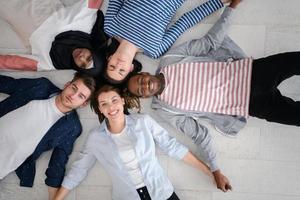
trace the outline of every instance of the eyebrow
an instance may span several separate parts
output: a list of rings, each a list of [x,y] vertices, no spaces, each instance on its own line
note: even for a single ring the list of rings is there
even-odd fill
[[[76,89],[78,92],[78,88],[76,84],[72,83],[72,84]],[[80,95],[84,96],[85,99],[87,99],[86,95],[85,95],[81,92],[80,91]]]
[[[105,100],[103,101],[104,100],[100,101],[99,100],[99,104],[105,102]],[[116,95],[111,98],[112,99],[113,99],[119,96]]]

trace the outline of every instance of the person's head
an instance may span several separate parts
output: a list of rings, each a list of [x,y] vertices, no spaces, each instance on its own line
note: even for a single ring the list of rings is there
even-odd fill
[[[140,111],[140,103],[138,98],[130,95],[127,93],[123,92],[118,88],[114,86],[110,85],[105,85],[101,87],[94,93],[94,94],[91,100],[91,106],[94,111],[98,116],[100,122],[101,122],[105,119],[107,119],[109,123],[110,122],[114,120],[119,120],[119,119],[124,117],[124,114],[129,114],[128,109],[135,108],[139,109]]]
[[[127,83],[127,88],[130,93],[138,97],[140,97],[147,98],[158,94],[162,91],[163,87],[163,83],[161,79],[157,76],[149,74],[151,73],[146,72],[143,72],[139,73],[130,77]]]
[[[106,71],[107,76],[111,79],[116,81],[120,81],[124,80],[129,73],[132,72],[134,67],[131,59],[126,56],[126,55],[119,52],[115,52],[115,53],[108,57],[108,61]]]
[[[72,69],[82,73],[85,73],[96,78],[97,77],[102,74],[105,66],[105,62],[106,62],[104,49],[106,48],[106,41],[101,41],[95,42],[90,34],[80,31],[68,31],[60,33],[56,36],[53,42],[49,53],[53,66],[57,69]]]
[[[80,73],[76,72],[78,73],[75,73],[74,77],[71,81],[66,83],[63,90],[62,91],[59,95],[60,108],[65,111],[67,112],[77,108],[86,106],[91,97],[91,96],[95,90],[96,86],[96,84],[95,80],[91,77],[85,74]]]
[[[85,48],[75,48],[72,53],[72,56],[75,63],[79,68],[84,69],[89,69],[93,67],[93,58],[92,53],[89,49]]]
[[[114,84],[119,84],[125,82],[128,78],[130,74],[140,72],[142,68],[142,64],[138,61],[134,59],[133,60],[121,52],[117,50],[119,46],[119,42],[115,39],[113,38],[110,45],[108,46],[107,51],[107,61],[106,68],[104,73],[104,77],[108,80],[109,83]]]

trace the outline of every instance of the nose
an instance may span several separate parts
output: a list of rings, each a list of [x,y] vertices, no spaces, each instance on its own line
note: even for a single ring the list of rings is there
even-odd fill
[[[86,57],[82,56],[80,59],[83,65],[83,66],[87,66],[88,62]]]
[[[76,97],[77,93],[75,92],[71,94],[70,97],[72,99],[74,99]]]

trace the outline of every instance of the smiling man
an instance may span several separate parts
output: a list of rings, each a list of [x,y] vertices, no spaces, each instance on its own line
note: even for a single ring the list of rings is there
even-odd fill
[[[58,88],[46,78],[26,79],[27,78],[15,79],[11,77],[0,75],[0,92],[10,95],[0,103],[0,125],[1,129],[0,138],[0,180],[14,170],[20,179],[20,186],[32,187],[35,174],[35,162],[43,152],[54,149],[46,173],[47,178],[45,182],[49,187],[49,198],[51,199],[60,185],[63,179],[65,170],[65,164],[67,163],[69,154],[71,154],[74,142],[81,133],[82,129],[80,121],[75,109],[87,105],[91,95],[95,89],[95,80],[87,75],[76,73],[72,81],[66,83],[62,91]]]
[[[300,52],[288,52],[257,59],[249,57],[226,35],[231,19],[231,14],[236,6],[241,0],[233,0],[230,6],[226,8],[221,17],[218,21],[203,38],[192,40],[182,44],[170,50],[166,56],[162,58],[157,74],[153,76],[148,73],[139,74],[130,78],[128,85],[129,91],[137,96],[144,97],[154,96],[152,106],[162,118],[166,120],[186,135],[192,138],[209,164],[219,187],[226,191],[227,182],[222,177],[216,161],[216,154],[211,144],[211,138],[206,127],[202,125],[200,119],[208,121],[222,134],[233,138],[245,126],[247,117],[252,116],[264,119],[268,121],[292,125],[300,126],[300,101],[295,101],[288,97],[282,95],[277,86],[286,79],[294,75],[300,75],[300,69],[298,63]]]
[[[152,106],[161,117],[193,140],[197,147],[203,158],[208,164],[214,176],[218,188],[225,192],[231,188],[229,181],[222,173],[217,163],[216,152],[212,145],[212,141],[208,129],[199,122],[198,119],[207,119],[211,121],[213,125],[221,130],[228,135],[233,135],[244,126],[245,122],[243,117],[237,117],[204,111],[196,107],[203,102],[201,98],[207,98],[206,103],[211,101],[208,92],[204,93],[202,89],[209,85],[206,81],[208,76],[213,77],[212,72],[206,76],[205,72],[211,72],[207,69],[217,72],[221,72],[223,70],[212,70],[214,66],[208,62],[227,60],[226,58],[232,58],[232,52],[238,52],[234,59],[243,58],[244,54],[239,52],[240,50],[226,35],[226,33],[231,21],[231,15],[235,8],[240,2],[240,0],[233,0],[230,5],[226,8],[219,20],[203,38],[190,41],[173,48],[162,58],[155,76],[145,72],[140,73],[131,77],[128,82],[128,90],[134,95],[145,98],[154,96]],[[232,50],[233,47],[237,49]]]

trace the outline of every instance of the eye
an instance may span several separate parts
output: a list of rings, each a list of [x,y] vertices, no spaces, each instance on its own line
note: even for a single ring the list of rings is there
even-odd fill
[[[109,70],[115,70],[116,67],[113,65],[109,65]]]
[[[81,94],[80,96],[79,94],[79,97],[80,99],[85,100],[85,96]]]
[[[100,107],[104,107],[108,104],[107,103],[103,103],[98,106]]]
[[[114,103],[118,103],[118,99],[113,99],[112,102]]]

